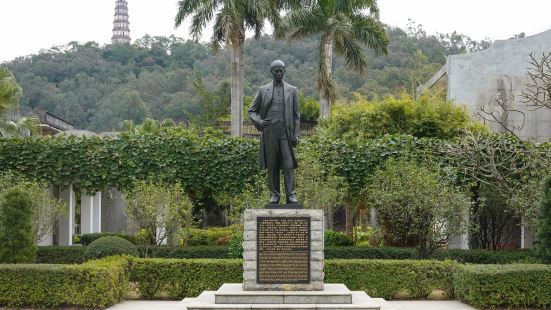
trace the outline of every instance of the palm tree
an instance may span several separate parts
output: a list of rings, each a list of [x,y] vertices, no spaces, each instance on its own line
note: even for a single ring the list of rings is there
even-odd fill
[[[35,117],[24,117],[17,120],[13,120],[6,118],[6,114],[17,107],[22,91],[11,72],[7,68],[0,67],[0,136],[22,135],[27,131],[34,133],[39,133],[39,120]]]
[[[214,49],[219,49],[222,44],[227,43],[231,49],[231,132],[232,136],[241,136],[243,131],[242,118],[243,113],[244,79],[243,55],[246,29],[253,29],[255,33],[255,38],[259,38],[264,28],[266,18],[276,25],[279,17],[279,9],[284,5],[279,5],[277,0],[180,0],[178,4],[179,9],[175,19],[176,27],[180,26],[186,17],[192,16],[190,30],[192,37],[196,40],[200,39],[203,28],[214,18],[213,34],[211,39]]]
[[[348,66],[358,72],[363,73],[367,66],[367,56],[363,46],[366,46],[378,53],[386,53],[389,40],[383,25],[379,20],[379,12],[377,0],[318,0],[297,9],[291,10],[277,25],[275,35],[280,38],[286,36],[290,40],[295,40],[310,36],[321,34],[319,49],[318,80],[318,87],[320,94],[321,117],[326,117],[330,115],[332,101],[335,99],[335,86],[331,74],[333,48],[338,55],[344,57]]]

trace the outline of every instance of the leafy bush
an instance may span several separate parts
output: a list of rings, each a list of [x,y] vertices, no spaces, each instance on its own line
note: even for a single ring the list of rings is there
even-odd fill
[[[387,97],[383,100],[370,102],[363,99],[351,104],[336,106],[330,119],[322,124],[331,137],[349,139],[361,141],[367,139],[379,138],[387,134],[408,134],[417,137],[425,137],[449,139],[461,135],[465,129],[484,132],[488,129],[483,125],[474,121],[469,112],[462,107],[444,99],[426,94],[416,100],[404,94],[401,98]]]
[[[540,204],[541,206],[540,215],[538,225],[538,241],[539,239],[538,251],[539,255],[547,262],[551,262],[551,175],[546,178],[544,182],[543,189],[542,199]]]
[[[395,259],[393,260],[402,259],[412,259],[415,255],[415,249],[403,247],[402,248],[394,247],[371,247],[341,246],[329,246],[325,248],[325,259]]]
[[[213,227],[206,229],[196,229],[192,228],[187,230],[187,235],[183,242],[185,246],[215,245],[228,245],[230,240],[232,236],[236,230],[236,226],[231,226],[229,227]]]
[[[352,238],[351,238],[344,233],[343,232],[339,232],[328,229],[324,231],[324,245],[327,246],[352,246],[354,242],[353,242]]]
[[[325,264],[325,283],[345,283],[350,289],[367,291],[370,296],[389,298],[394,296],[399,292],[407,291],[412,297],[418,298],[425,297],[434,289],[451,290],[451,272],[455,263],[451,262],[430,261],[356,260],[328,260]],[[138,291],[143,298],[153,298],[163,296],[167,296],[172,299],[179,299],[186,297],[196,296],[205,290],[214,290],[224,283],[239,283],[243,281],[242,276],[242,260],[172,260],[150,259],[132,259],[131,281],[137,282]]]
[[[62,307],[69,306],[91,308],[105,308],[118,302],[124,297],[128,289],[128,260],[120,258],[111,258],[105,260],[88,262],[80,265],[27,265],[23,264],[7,265],[0,265],[0,307],[34,307],[38,308],[51,307]]]
[[[134,244],[136,244],[136,238],[134,235],[126,233],[120,233],[105,232],[101,233],[95,233],[83,234],[80,238],[80,244],[86,246],[90,244],[94,241],[102,237],[112,236],[116,236],[127,240]]]
[[[469,198],[440,176],[439,172],[427,167],[423,167],[412,161],[389,159],[385,164],[385,168],[377,171],[370,185],[366,190],[368,203],[377,210],[377,219],[381,226],[385,240],[385,244],[394,245],[414,245],[418,247],[420,258],[427,258],[436,249],[445,245],[451,236],[459,235],[468,229],[468,224],[464,219],[470,207],[470,202]]]
[[[37,252],[37,256],[36,263],[43,264],[79,264],[85,262],[85,251],[87,247],[83,246],[39,246]]]
[[[143,298],[153,298],[163,296],[173,299],[180,299],[184,297],[196,296],[205,290],[216,290],[224,283],[239,283],[243,281],[242,277],[243,269],[241,260],[219,260],[197,259],[135,259],[132,260],[131,281],[136,282],[138,291]]]
[[[243,245],[244,239],[242,231],[233,234],[229,244],[228,250],[228,254],[229,258],[242,258],[243,252]]]
[[[392,298],[399,294],[403,295],[404,293],[411,298],[426,298],[433,290],[438,289],[445,291],[449,296],[453,296],[453,288],[451,284],[453,269],[456,263],[448,261],[414,260],[328,260],[325,264],[325,283],[344,283],[349,289],[366,291],[371,297]]]
[[[125,239],[119,237],[113,236],[108,236],[97,239],[88,246],[85,251],[85,256],[86,260],[97,259],[109,256],[119,255],[123,255],[138,256],[137,247],[129,241]]]
[[[36,258],[36,247],[32,222],[32,202],[30,196],[20,188],[14,188],[6,191],[0,201],[0,262],[7,263],[21,263],[34,262]]]
[[[157,246],[150,246],[146,248],[145,246],[138,246],[139,257],[146,257],[145,252],[147,249],[148,253],[147,257],[158,258],[172,258],[179,259],[184,258],[191,259],[195,258],[216,259],[226,259],[231,258],[228,254],[228,247],[224,246],[192,246],[188,247],[174,246],[159,245]]]
[[[534,250],[510,250],[494,251],[478,249],[465,250],[459,249],[448,249],[450,250],[438,249],[431,255],[431,259],[443,260],[450,259],[460,263],[479,264],[500,264],[523,263],[538,263],[539,261]]]
[[[497,307],[520,308],[549,308],[551,305],[551,291],[549,283],[551,283],[551,266],[547,265],[529,265],[515,264],[513,265],[468,265],[458,266],[454,273],[453,280],[453,285],[455,289],[455,293],[457,297],[478,308],[493,308]]]

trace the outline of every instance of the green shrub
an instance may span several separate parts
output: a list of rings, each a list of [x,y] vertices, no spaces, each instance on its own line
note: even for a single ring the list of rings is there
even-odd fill
[[[189,229],[187,232],[187,236],[183,242],[185,246],[217,245],[228,245],[231,238],[236,229],[233,225],[229,227],[214,227],[206,229]]]
[[[216,290],[224,283],[239,283],[243,281],[242,277],[243,269],[241,260],[219,260],[197,259],[132,259],[131,281],[136,282],[139,294],[144,298],[152,298],[164,296],[173,299],[180,299],[185,297],[196,296],[205,290]]]
[[[80,244],[86,246],[90,244],[97,239],[102,238],[100,237],[114,236],[122,238],[127,240],[134,244],[136,244],[136,239],[134,235],[126,233],[119,233],[105,232],[103,233],[97,233],[83,234],[80,238]]]
[[[349,289],[366,291],[371,297],[392,298],[399,294],[403,296],[405,294],[411,298],[426,298],[433,290],[437,289],[444,290],[450,297],[453,296],[452,277],[452,272],[456,263],[449,261],[419,260],[327,260],[325,263],[325,283],[344,283]]]
[[[225,259],[230,258],[228,254],[228,247],[224,246],[192,246],[188,247],[174,246],[159,245],[157,246],[147,246],[148,257],[157,258],[174,258],[179,259],[184,258],[191,259],[196,258],[219,259]],[[138,246],[139,257],[145,257],[146,246]]]
[[[448,249],[450,250],[439,249],[430,257],[433,259],[442,260],[449,259],[454,260],[460,263],[481,264],[500,264],[523,263],[537,263],[540,261],[536,256],[535,251],[531,250],[512,250],[494,251],[479,249],[466,250],[458,249]]]
[[[389,248],[382,247],[378,248],[370,247],[357,247],[353,246],[341,247],[330,246],[325,248],[325,258],[328,259],[412,259],[415,255],[415,249],[402,247],[403,248],[387,247]]]
[[[108,236],[97,239],[88,246],[85,251],[85,256],[86,260],[97,259],[109,256],[119,255],[123,255],[138,256],[137,247],[129,241],[125,239],[119,237],[113,236]]]
[[[0,265],[0,307],[61,307],[70,306],[92,308],[104,308],[121,301],[128,289],[128,260],[120,258],[111,258],[106,260],[94,261],[79,265],[28,265],[24,264],[6,265]]]
[[[456,296],[473,306],[480,308],[492,308],[499,307],[518,308],[535,307],[548,309],[551,305],[551,266],[545,265],[529,265],[515,264],[513,265],[464,265],[457,267],[453,277],[453,284]]]
[[[229,258],[242,258],[243,252],[243,245],[244,239],[242,230],[238,232],[233,234],[229,244],[228,250],[228,254]]]
[[[43,264],[79,264],[85,262],[85,251],[87,247],[81,246],[39,246],[37,252],[37,256],[36,263]]]
[[[325,246],[351,246],[354,244],[352,238],[348,237],[345,233],[331,230],[327,229],[329,230],[325,230],[324,235],[324,242]]]
[[[32,202],[29,194],[18,188],[14,188],[5,192],[0,202],[0,262],[7,263],[23,263],[34,262],[36,258],[36,246],[33,229],[32,220]]]

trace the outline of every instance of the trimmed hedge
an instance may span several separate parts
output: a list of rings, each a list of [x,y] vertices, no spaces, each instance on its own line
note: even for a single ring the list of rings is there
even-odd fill
[[[476,250],[455,250],[438,250],[433,254],[432,259],[441,260],[451,259],[461,263],[482,264],[536,263],[540,261],[533,250],[498,251]],[[382,247],[383,248],[361,247],[330,246],[325,248],[325,259],[410,259],[415,258],[416,254],[415,249],[409,248],[402,248]],[[196,246],[184,247],[160,245],[149,247],[149,256],[153,258],[193,258],[226,259],[232,258],[229,254],[229,248],[225,246]],[[80,263],[84,262],[84,252],[87,247],[81,246],[52,246],[50,247],[38,247],[37,263],[66,264]],[[144,247],[138,246],[139,257],[144,257],[145,250]]]
[[[0,265],[0,306],[13,307],[49,307],[72,306],[91,308],[104,308],[122,300],[128,289],[128,261],[123,258],[111,258],[107,260],[93,261],[79,265],[32,265],[26,264]]]
[[[537,265],[515,264],[513,265],[468,265],[458,266],[454,273],[453,280],[456,296],[473,306],[480,308],[492,308],[499,307],[518,308],[535,307],[548,309],[551,305],[551,265]]]
[[[81,246],[39,246],[37,253],[37,263],[42,264],[79,264],[84,262],[85,258],[84,254],[87,247]]]
[[[98,239],[93,242],[86,248],[85,252],[85,256],[86,260],[99,259],[110,256],[123,255],[138,256],[138,252],[137,248],[134,244],[127,240],[119,237],[113,236],[106,236]]]
[[[136,238],[134,235],[126,233],[113,233],[107,232],[105,233],[97,233],[83,234],[80,238],[80,243],[85,246],[100,238],[110,236],[114,236],[122,238],[127,240],[134,244],[136,244]]]
[[[172,246],[165,246],[161,245],[159,246],[149,247],[149,256],[156,258],[170,258],[181,259],[185,258],[190,259],[196,258],[217,259],[229,259],[229,248],[225,246],[192,246],[188,247]],[[138,247],[139,256],[144,257],[146,247],[142,246]]]
[[[339,246],[329,246],[325,248],[325,258],[328,259],[411,259],[415,257],[415,249],[409,248],[404,248],[382,247],[378,248],[374,247]]]
[[[232,259],[219,259],[215,260],[203,259],[131,259],[131,281],[136,282],[139,294],[144,298],[167,297],[171,299],[179,299],[190,296],[196,296],[205,290],[216,290],[224,283],[239,283],[243,281],[242,277],[243,271],[242,264],[242,260]]]
[[[369,296],[389,299],[398,295],[415,299],[426,298],[433,290],[437,289],[445,291],[449,297],[453,297],[452,273],[457,263],[450,261],[418,260],[331,260],[325,261],[325,283],[344,283],[349,289],[366,291]]]
[[[435,289],[445,290],[451,296],[451,279],[454,262],[404,260],[400,261],[388,260],[327,260],[325,264],[325,283],[345,283],[350,289],[366,291],[370,296],[388,298],[394,297],[399,293],[406,293],[415,298],[424,298]],[[205,290],[216,290],[224,283],[239,283],[243,281],[242,274],[242,260],[169,259],[132,259],[131,280],[137,283],[138,292],[144,298],[152,298],[167,297],[173,299],[180,299],[185,297],[196,296]]]

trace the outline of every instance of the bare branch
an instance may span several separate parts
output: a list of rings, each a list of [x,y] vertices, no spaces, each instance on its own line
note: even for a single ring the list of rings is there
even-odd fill
[[[509,133],[520,139],[519,135],[525,124],[525,113],[522,111],[513,107],[515,97],[507,98],[500,92],[491,101],[486,104],[479,106],[475,115],[485,121],[498,124],[498,125]],[[517,113],[521,115],[521,123],[517,125],[511,124],[509,122],[509,115],[513,113]]]
[[[530,58],[528,71],[527,73],[529,80],[523,84],[524,88],[521,93],[520,97],[522,102],[537,109],[542,108],[551,109],[551,52],[547,53],[544,52],[539,60],[533,53],[530,53]]]

